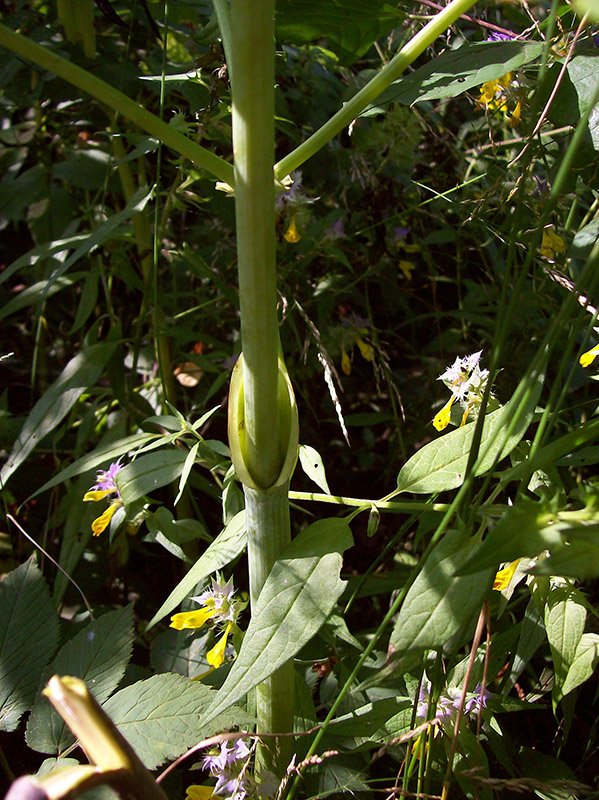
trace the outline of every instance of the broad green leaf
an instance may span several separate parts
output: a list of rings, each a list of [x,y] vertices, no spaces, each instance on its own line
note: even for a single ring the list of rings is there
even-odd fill
[[[100,467],[105,464],[115,461],[120,457],[148,443],[162,438],[162,434],[138,433],[107,444],[82,457],[61,471],[32,494],[28,499],[29,501],[38,495],[84,472]]]
[[[580,17],[582,17],[586,14],[588,14],[590,19],[594,22],[599,22],[599,0],[575,0],[574,6]]]
[[[70,360],[61,374],[48,388],[37,402],[28,416],[10,455],[0,474],[0,485],[5,486],[9,478],[28,456],[41,442],[45,436],[56,428],[84,392],[98,381],[107,362],[113,353],[116,346],[112,341],[93,345],[80,352]]]
[[[566,539],[561,539],[557,544],[550,548],[550,556],[537,562],[533,574],[570,577],[583,581],[599,576],[599,523],[589,525],[572,527],[559,531]]]
[[[153,640],[151,646],[151,665],[155,673],[170,672],[192,678],[207,672],[210,668],[206,658],[206,654],[211,646],[208,641],[212,634],[210,629],[199,630],[188,636],[181,636],[181,632],[169,627],[157,635]]]
[[[198,583],[228,564],[242,552],[246,545],[245,510],[235,515],[219,535],[206,550],[168,597],[147,625],[146,632],[168,614],[188,596],[194,590]]]
[[[199,682],[193,682],[182,676],[168,673],[151,677],[120,690],[104,704],[104,708],[148,769],[154,769],[166,761],[172,761],[195,744],[211,735],[234,727],[247,728],[254,720],[239,708],[229,708],[228,713],[208,720],[205,713],[215,691]]]
[[[509,675],[506,680],[506,687],[511,688],[525,669],[537,650],[546,639],[546,634],[543,620],[533,599],[530,599],[525,612],[514,657]]]
[[[474,422],[437,438],[417,451],[400,470],[397,483],[399,492],[426,493],[435,493],[456,488],[463,483],[474,434]],[[516,395],[502,408],[487,415],[484,420],[476,474],[480,475],[492,468],[498,460],[507,456],[523,437],[531,421],[542,388],[543,376],[538,373],[524,400],[517,401]]]
[[[549,112],[549,116],[555,124],[564,125],[575,125],[589,107],[593,100],[599,84],[599,76],[598,71],[599,61],[596,53],[575,56],[567,65],[567,73],[561,81],[556,95]],[[595,108],[588,122],[588,140],[595,150],[599,149],[599,116]],[[554,65],[553,70],[557,72],[561,65]]]
[[[29,558],[26,562],[4,577],[0,584],[0,730],[11,731],[17,727],[22,714],[30,708],[35,696],[43,669],[52,657],[58,643],[59,631],[57,618],[44,577],[37,567],[33,559]]]
[[[569,668],[561,690],[562,696],[564,696],[590,678],[594,672],[599,661],[599,635],[592,633],[585,633],[581,637],[576,648],[573,660]]]
[[[553,548],[562,542],[558,526],[555,525],[557,519],[555,511],[549,503],[535,501],[522,496],[515,506],[506,510],[499,521],[463,566],[459,574],[464,574],[511,561],[524,556],[533,558],[544,550]]]
[[[553,587],[549,594],[545,608],[544,622],[551,651],[554,667],[554,679],[553,696],[556,702],[564,695],[562,689],[570,669],[574,662],[579,644],[583,635],[587,613],[580,592],[570,586]]]
[[[455,97],[470,89],[478,88],[485,82],[494,80],[531,62],[540,57],[544,44],[540,42],[510,41],[508,42],[482,42],[466,43],[455,50],[448,50],[411,74],[398,80],[382,93],[376,101],[365,109],[364,116],[380,113],[392,102],[398,102],[409,105],[426,100]]]
[[[405,15],[396,5],[385,0],[278,0],[276,7],[276,26],[278,35],[287,41],[296,44],[302,44],[326,38],[330,48],[346,62],[351,63],[365,53],[375,40],[383,36],[403,21]]]
[[[176,480],[181,474],[187,459],[187,451],[174,449],[164,449],[139,457],[134,461],[126,465],[116,476],[116,482],[122,499],[125,505],[130,505],[143,496]]]
[[[319,453],[313,447],[306,445],[299,445],[299,459],[302,467],[307,476],[312,480],[327,494],[331,494],[327,481],[324,467],[322,459]]]
[[[129,606],[108,612],[87,626],[61,648],[53,662],[44,670],[39,691],[53,674],[76,676],[85,681],[90,691],[99,703],[103,703],[114,690],[122,678],[133,648],[133,606]],[[54,710],[45,696],[38,694],[27,725],[26,740],[32,749],[45,753],[62,753],[75,739]]]
[[[207,718],[213,719],[269,676],[281,665],[290,659],[314,636],[331,613],[346,584],[339,577],[343,552],[354,543],[346,520],[339,519],[324,519],[311,524],[285,548],[274,565],[264,585],[253,610],[251,620],[239,653],[224,683],[207,713]]]
[[[433,550],[408,592],[399,613],[390,638],[390,646],[398,657],[413,651],[429,649],[439,650],[453,637],[475,623],[475,618],[490,587],[495,570],[487,569],[465,576],[456,576],[457,571],[471,553],[474,543],[473,539],[453,531],[447,533]]]

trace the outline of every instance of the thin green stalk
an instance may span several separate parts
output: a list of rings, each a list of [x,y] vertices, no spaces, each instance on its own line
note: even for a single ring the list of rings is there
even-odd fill
[[[353,121],[372,102],[392,83],[399,78],[403,71],[466,11],[474,4],[474,0],[454,0],[441,11],[400,50],[393,59],[332,117],[309,138],[275,165],[275,178],[280,180],[300,166]]]
[[[0,46],[12,51],[73,84],[123,116],[169,147],[226,183],[233,185],[233,169],[230,164],[182,134],[115,88],[83,69],[25,37],[0,24]]]

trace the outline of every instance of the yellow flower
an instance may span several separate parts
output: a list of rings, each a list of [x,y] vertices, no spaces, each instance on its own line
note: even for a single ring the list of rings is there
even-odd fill
[[[540,248],[541,255],[549,259],[554,260],[557,255],[565,252],[566,246],[563,239],[557,234],[553,230],[551,226],[549,226],[543,230],[542,241]]]
[[[507,588],[512,578],[521,559],[517,559],[506,567],[497,572],[494,581],[493,590],[501,592]]]
[[[225,659],[225,654],[228,636],[229,636],[233,623],[230,621],[224,633],[213,648],[207,653],[207,659],[208,663],[215,668],[217,668],[221,666]]]
[[[122,502],[118,501],[108,507],[101,516],[95,519],[92,523],[92,531],[94,536],[100,535],[108,526],[114,514],[118,508],[122,506]]]
[[[220,800],[220,796],[213,793],[213,787],[196,785],[192,785],[187,788],[185,800]]]
[[[406,260],[400,260],[399,267],[402,272],[408,281],[411,280],[412,273],[415,269],[415,265],[411,262]]]
[[[373,361],[374,357],[374,351],[373,347],[362,340],[360,336],[356,336],[356,342],[363,358],[368,361]]]
[[[589,366],[599,354],[599,344],[592,348],[581,355],[579,359],[579,362],[582,367],[585,368]]]
[[[96,502],[106,497],[111,494],[113,490],[109,489],[103,490],[90,490],[84,495],[83,500],[85,502],[89,501]]]
[[[449,423],[451,414],[451,407],[456,398],[453,394],[443,408],[436,415],[433,420],[433,425],[437,431],[441,431],[445,429]]]
[[[351,362],[347,353],[344,349],[342,352],[341,366],[342,370],[346,375],[350,375],[351,371]]]
[[[190,629],[196,629],[200,628],[211,618],[218,613],[218,609],[205,607],[200,609],[192,611],[178,613],[172,616],[170,626],[177,630]]]
[[[496,80],[485,82],[481,87],[481,93],[478,100],[479,104],[493,111],[504,110],[507,104],[505,97],[505,90],[509,87],[512,80],[512,73],[508,73]]]
[[[509,123],[510,127],[515,128],[519,124],[521,117],[522,106],[521,101],[518,101],[514,110],[514,111],[509,119]]]
[[[292,210],[291,222],[287,230],[284,235],[285,240],[290,243],[297,243],[301,237],[297,228],[296,221],[296,215],[295,210]]]

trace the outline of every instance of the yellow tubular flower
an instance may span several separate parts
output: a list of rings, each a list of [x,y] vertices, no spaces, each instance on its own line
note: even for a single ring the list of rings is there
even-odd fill
[[[598,344],[580,356],[579,361],[580,365],[584,368],[588,367],[595,359],[599,353],[599,344]]]
[[[548,227],[543,230],[542,241],[540,248],[541,255],[553,260],[554,260],[557,255],[565,252],[566,246],[563,239],[553,231],[551,227]]]
[[[433,425],[437,431],[441,431],[445,429],[449,423],[451,414],[451,408],[456,396],[452,394],[450,398],[443,408],[436,415],[433,420]]]
[[[178,613],[172,616],[170,626],[177,630],[190,629],[199,629],[211,618],[217,613],[217,608],[203,608],[192,611]]]
[[[342,370],[346,375],[350,375],[351,371],[351,362],[349,357],[347,353],[343,349],[342,353],[341,366]]]
[[[519,558],[512,562],[506,567],[496,573],[493,586],[493,590],[501,592],[507,588],[512,578],[521,559]]]
[[[374,351],[373,347],[362,340],[360,336],[356,336],[356,342],[363,358],[368,361],[372,361],[374,358]]]
[[[296,218],[295,209],[292,212],[291,222],[284,236],[285,240],[290,243],[297,243],[301,237],[297,228],[296,222]]]
[[[112,493],[113,489],[107,489],[105,490],[91,490],[86,493],[83,498],[83,502],[93,501],[91,502],[96,502],[106,497]]]
[[[100,535],[108,526],[115,512],[122,504],[117,502],[109,506],[100,517],[96,518],[92,523],[92,531],[94,536]]]
[[[185,800],[220,800],[220,796],[213,794],[213,787],[196,785],[192,785],[187,788]]]
[[[232,621],[227,626],[227,627],[224,633],[213,648],[207,653],[207,660],[210,665],[216,668],[221,666],[225,659],[225,653],[228,637],[232,627]]]

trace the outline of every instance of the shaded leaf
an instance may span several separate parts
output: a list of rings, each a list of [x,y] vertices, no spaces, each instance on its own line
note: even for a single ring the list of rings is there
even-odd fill
[[[32,558],[4,577],[0,584],[0,730],[11,731],[16,728],[22,714],[29,709],[34,699],[43,669],[53,655],[58,643],[59,631],[57,618],[45,580]]]
[[[53,662],[44,670],[40,690],[53,674],[76,676],[85,681],[90,691],[99,703],[103,703],[114,690],[122,678],[131,654],[133,643],[133,606],[129,605],[124,608],[108,612],[88,625],[61,648]],[[53,709],[45,696],[38,694],[26,729],[26,740],[31,748],[40,752],[61,754],[75,739],[62,720]]]
[[[5,486],[9,478],[47,434],[56,428],[77,401],[81,394],[96,384],[117,344],[108,342],[93,345],[80,352],[70,360],[61,374],[48,388],[32,409],[16,441],[12,451],[0,474],[0,485]]]
[[[276,26],[278,35],[293,44],[303,44],[325,38],[329,41],[329,47],[347,63],[351,63],[366,52],[375,40],[383,36],[403,21],[405,14],[387,0],[278,0],[276,8]]]

